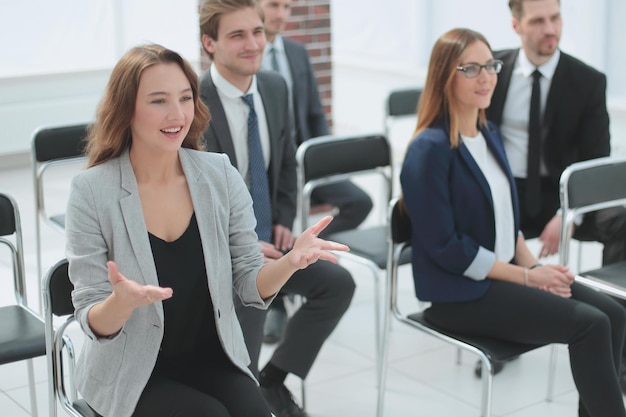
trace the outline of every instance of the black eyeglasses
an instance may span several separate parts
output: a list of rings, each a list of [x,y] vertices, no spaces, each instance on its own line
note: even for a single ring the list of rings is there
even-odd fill
[[[497,74],[502,70],[503,62],[499,60],[495,60],[483,65],[477,64],[470,64],[462,66],[459,66],[455,69],[463,72],[466,78],[473,78],[477,77],[480,73],[482,68],[484,68],[488,74]]]

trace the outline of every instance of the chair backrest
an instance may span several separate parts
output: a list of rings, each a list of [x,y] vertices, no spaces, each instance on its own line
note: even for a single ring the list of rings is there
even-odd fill
[[[403,159],[407,145],[414,133],[417,119],[417,108],[422,91],[422,88],[413,87],[393,90],[388,95],[385,102],[384,131],[392,147],[394,155],[393,156],[395,164],[400,164]]]
[[[47,276],[45,284],[46,302],[50,313],[57,317],[68,316],[74,314],[74,307],[72,301],[71,294],[74,288],[69,278],[69,270],[68,272],[69,262],[64,258],[51,268]]]
[[[79,124],[40,127],[33,133],[32,142],[32,154],[33,160],[37,163],[42,163],[79,157],[83,155],[85,141],[87,134],[88,123],[77,123]]]
[[[409,116],[417,115],[417,106],[422,92],[422,88],[407,88],[403,89],[392,90],[387,97],[386,102],[386,118],[392,117]]]
[[[394,198],[390,203],[390,213],[389,217],[390,233],[391,242],[395,244],[409,244],[411,239],[411,222],[401,199],[399,198]]]
[[[626,205],[626,158],[605,157],[572,164],[563,171],[560,180],[560,194],[562,214],[560,249],[560,261],[563,265],[567,265],[569,254],[570,229],[576,216],[601,209]]]
[[[10,253],[13,273],[13,283],[15,295],[18,305],[27,306],[27,301],[25,281],[25,273],[23,257],[23,247],[21,225],[19,211],[17,204],[13,197],[4,193],[0,193],[0,243],[8,248]]]
[[[398,293],[398,267],[402,264],[400,260],[404,251],[411,246],[411,224],[410,219],[404,207],[402,200],[398,198],[395,198],[390,201],[388,211],[388,246],[387,265],[386,269],[388,290],[386,300],[385,311],[391,311],[398,318],[401,314],[399,310],[397,301]]]
[[[382,176],[384,180],[384,185],[387,190],[385,204],[391,199],[392,175],[392,161],[391,148],[385,135],[379,134],[359,134],[357,135],[336,136],[330,135],[309,139],[299,146],[296,153],[298,180],[298,204],[302,230],[306,230],[308,215],[310,208],[310,198],[312,190],[319,186],[349,179],[357,176],[375,173]]]
[[[63,165],[75,162],[84,158],[83,154],[88,127],[88,123],[80,123],[71,125],[42,127],[38,128],[33,134],[31,145],[31,152],[33,167],[33,173],[37,213],[44,221],[51,217],[46,211],[43,184],[43,178],[46,172],[53,166]]]
[[[56,399],[69,415],[78,417],[95,416],[83,400],[79,400],[73,381],[74,361],[74,346],[66,331],[75,320],[74,315],[74,308],[71,297],[73,286],[69,278],[68,268],[69,264],[66,259],[62,259],[49,269],[44,279],[43,292],[46,339],[46,350],[48,371],[49,399],[49,408],[52,416],[56,416]],[[65,321],[55,330],[54,319],[66,317]],[[63,353],[64,349],[69,357],[69,363],[66,365]]]

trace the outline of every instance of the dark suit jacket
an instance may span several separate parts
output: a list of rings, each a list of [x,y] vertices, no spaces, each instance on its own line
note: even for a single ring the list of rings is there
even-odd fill
[[[543,120],[543,155],[551,180],[557,185],[562,172],[566,167],[575,162],[606,156],[610,153],[609,119],[606,104],[606,79],[605,75],[571,56],[561,52],[548,95]],[[495,51],[494,57],[504,62],[490,106],[487,110],[487,117],[499,127],[502,121],[502,114],[514,65],[520,49]]]
[[[294,112],[298,144],[312,137],[322,136],[328,134],[328,128],[324,111],[321,104],[317,83],[309,58],[307,50],[302,44],[286,38],[283,38],[286,56],[288,61],[293,82],[293,92]]]
[[[422,131],[412,142],[407,150],[400,177],[404,199],[411,220],[412,232],[412,263],[416,294],[420,300],[438,302],[453,302],[477,299],[484,295],[490,284],[490,280],[484,278],[495,262],[495,229],[494,208],[490,188],[484,175],[464,144],[451,150],[449,139],[449,127],[442,123]],[[496,127],[490,124],[490,128],[480,128],[488,147],[509,180],[514,214],[514,234],[510,237],[515,240],[519,231],[519,219],[517,195],[514,180],[507,161],[501,138]]]
[[[291,229],[296,214],[297,180],[294,142],[290,136],[291,131],[289,118],[287,85],[284,80],[279,74],[261,71],[256,75],[258,90],[263,102],[269,130],[271,153],[268,176],[270,187],[273,218],[273,224],[279,224]],[[208,107],[212,117],[208,128],[203,135],[207,151],[225,153],[229,156],[232,164],[237,168],[237,163],[234,146],[226,116],[215,85],[208,69],[201,79],[200,92],[201,98]]]

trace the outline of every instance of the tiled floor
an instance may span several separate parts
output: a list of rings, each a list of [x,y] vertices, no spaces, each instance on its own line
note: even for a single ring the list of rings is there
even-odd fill
[[[462,355],[461,364],[456,364],[456,350],[394,321],[391,333],[388,381],[385,410],[385,415],[390,417],[417,416],[479,416],[481,384],[473,375],[474,358],[469,354]],[[312,417],[353,417],[375,416],[377,393],[375,376],[374,323],[373,315],[374,285],[369,272],[361,267],[345,262],[359,285],[351,307],[325,345],[306,383],[307,407]],[[559,347],[559,354],[554,402],[546,403],[548,349],[544,348],[525,355],[505,368],[494,380],[494,415],[514,417],[546,416],[555,417],[576,416],[577,394],[570,374],[566,347]],[[17,200],[21,210],[24,235],[26,268],[31,307],[38,309],[36,295],[39,290],[36,276],[34,195],[30,167],[0,170],[0,190],[12,194]],[[25,362],[0,366],[0,415],[8,417],[21,417],[30,416]],[[44,265],[48,267],[63,256],[63,236],[43,226]],[[40,416],[47,416],[46,369],[42,358],[35,360]],[[78,167],[64,170],[63,175],[48,184],[60,209],[65,198],[66,180]],[[402,286],[402,304],[408,308],[418,309],[413,294],[409,268],[401,270]],[[599,261],[600,247],[592,244],[585,247],[585,264],[592,266]],[[4,291],[0,291],[0,303],[11,302],[10,284],[5,280],[1,284]],[[300,380],[289,376],[287,383],[299,398]],[[8,261],[4,254],[0,256],[0,272],[8,271]],[[271,347],[265,347],[263,352],[262,363],[271,354]]]

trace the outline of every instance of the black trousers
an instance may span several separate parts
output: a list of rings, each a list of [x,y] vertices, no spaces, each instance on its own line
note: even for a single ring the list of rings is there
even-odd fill
[[[204,372],[198,369],[190,371],[188,375],[178,375],[174,377],[153,374],[142,394],[132,417],[269,417],[271,414],[254,380],[229,363],[224,363],[223,366],[212,366]]]
[[[584,241],[598,241],[604,245],[603,254],[603,265],[626,260],[626,208],[619,207],[601,210],[585,215],[583,223],[575,228],[574,238]],[[516,185],[518,193],[520,209],[520,227],[526,238],[534,238],[539,236],[548,222],[553,218],[560,206],[558,185],[548,178],[543,178],[541,192],[542,196],[540,213],[532,218],[525,212],[525,179],[516,178]]]
[[[618,380],[622,348],[626,331],[626,310],[612,298],[576,283],[572,284],[572,298],[565,298],[534,288],[493,280],[484,297],[473,301],[450,303],[434,303],[425,313],[427,319],[437,325],[452,331],[518,342],[539,344],[560,343],[568,344],[572,375],[580,396],[579,413],[580,417],[626,416],[623,399]]]
[[[325,203],[333,205],[339,209],[339,214],[335,217],[331,223],[319,236],[323,238],[330,234],[356,228],[365,220],[373,206],[372,200],[368,194],[350,181],[344,181],[336,183],[317,187],[312,191],[311,198],[312,205]]]
[[[307,268],[296,272],[280,291],[285,294],[297,294],[305,297],[306,301],[289,320],[283,336],[270,361],[274,365],[288,373],[292,373],[304,379],[312,366],[323,344],[334,329],[349,306],[355,290],[355,284],[350,273],[339,265],[324,261],[318,261]],[[266,311],[251,307],[244,307],[236,297],[236,310],[251,359],[250,369],[258,378],[259,372],[258,363],[263,337],[263,328],[266,315]]]

